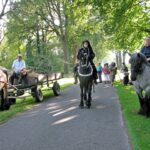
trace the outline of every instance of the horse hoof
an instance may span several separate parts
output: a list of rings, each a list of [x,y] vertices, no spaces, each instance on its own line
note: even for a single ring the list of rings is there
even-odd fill
[[[5,110],[9,110],[10,109],[10,105],[6,105],[5,108]]]
[[[139,115],[145,115],[145,113],[141,108],[138,112]]]
[[[87,108],[90,109],[91,107],[91,105],[87,105]]]
[[[0,109],[2,111],[4,111],[4,108],[2,106]]]
[[[84,108],[84,107],[85,106],[80,104],[79,106],[81,109]]]

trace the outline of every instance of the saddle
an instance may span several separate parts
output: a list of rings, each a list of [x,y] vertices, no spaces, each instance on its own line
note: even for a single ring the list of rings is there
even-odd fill
[[[93,74],[93,69],[91,64],[90,62],[88,66],[84,66],[80,65],[78,68],[78,72],[79,76],[92,76]]]

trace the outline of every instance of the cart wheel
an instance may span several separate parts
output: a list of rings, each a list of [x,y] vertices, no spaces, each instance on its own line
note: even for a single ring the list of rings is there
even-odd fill
[[[16,98],[9,98],[9,100],[11,104],[11,105],[16,104]]]
[[[44,98],[43,95],[43,94],[41,89],[36,87],[37,88],[32,89],[32,96],[35,97],[36,102],[42,102]]]
[[[59,86],[58,82],[54,82],[54,84],[52,88],[53,92],[55,96],[59,96],[60,94],[60,84]]]

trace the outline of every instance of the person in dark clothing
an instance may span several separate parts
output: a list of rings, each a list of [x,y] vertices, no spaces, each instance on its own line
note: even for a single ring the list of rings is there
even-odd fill
[[[75,80],[74,84],[77,84],[78,82],[78,69],[79,63],[75,63],[77,64],[74,66],[74,80]]]
[[[122,66],[121,72],[122,71],[124,75],[123,79],[123,83],[126,87],[128,85],[129,81],[129,77],[128,68],[123,61]]]
[[[148,61],[150,62],[150,37],[147,37],[146,39],[145,46],[141,49],[141,53],[145,55]]]
[[[97,84],[97,78],[98,80],[97,74],[97,70],[94,63],[93,64],[93,60],[95,57],[95,53],[94,53],[90,43],[88,40],[84,40],[86,41],[83,41],[83,47],[80,49],[79,50],[77,56],[78,59],[80,60],[83,54],[86,53],[88,57],[93,69],[93,73],[94,83]]]

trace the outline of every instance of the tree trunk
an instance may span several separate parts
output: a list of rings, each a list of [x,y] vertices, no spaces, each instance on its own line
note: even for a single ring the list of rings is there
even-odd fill
[[[116,61],[118,69],[119,69],[119,58],[118,60],[119,56],[118,58],[118,52],[115,52],[116,56]]]
[[[37,53],[40,54],[41,53],[40,44],[40,40],[39,29],[37,28],[36,36],[37,44]]]
[[[68,71],[68,56],[67,45],[67,41],[65,36],[62,40],[63,49],[64,55],[64,73],[66,73],[67,75]]]
[[[73,64],[74,66],[77,62],[77,54],[79,47],[76,43],[74,46],[73,59]]]
[[[118,69],[121,69],[122,63],[122,58],[121,51],[119,51],[118,54]]]
[[[28,41],[26,47],[26,51],[27,63],[28,65],[32,65],[32,57],[33,57],[32,53],[31,42],[32,42],[30,37],[29,39],[28,37]]]

